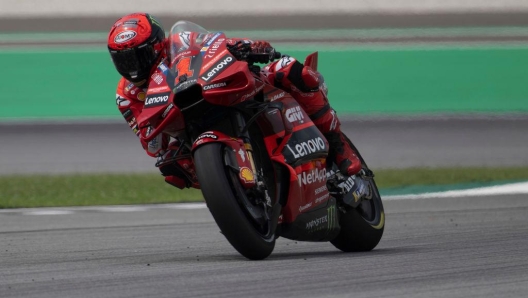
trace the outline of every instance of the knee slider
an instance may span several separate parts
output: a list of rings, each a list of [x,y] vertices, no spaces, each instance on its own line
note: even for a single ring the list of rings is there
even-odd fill
[[[289,88],[290,83],[300,91],[305,93],[318,91],[322,80],[321,75],[308,66],[305,66],[294,58],[285,55],[283,58],[275,62],[268,67],[268,77],[273,81],[275,85],[282,86]]]
[[[314,71],[309,67],[304,65],[297,61],[295,61],[292,65],[288,74],[288,80],[296,87],[302,92],[314,92],[319,90],[319,80],[318,76],[315,71]]]

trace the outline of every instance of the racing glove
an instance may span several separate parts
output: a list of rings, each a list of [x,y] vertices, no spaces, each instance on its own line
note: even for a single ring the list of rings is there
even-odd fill
[[[252,53],[266,53],[272,48],[269,42],[265,41],[256,41],[251,45],[251,49]]]
[[[233,55],[238,56],[244,53],[266,53],[271,47],[270,43],[266,41],[254,41],[247,39],[229,39],[227,42],[228,49]]]

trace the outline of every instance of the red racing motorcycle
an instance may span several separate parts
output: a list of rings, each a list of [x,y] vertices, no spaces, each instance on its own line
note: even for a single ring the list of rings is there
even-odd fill
[[[170,57],[160,63],[150,80],[143,110],[138,119],[140,127],[148,127],[149,134],[139,136],[147,143],[162,132],[182,140],[182,150],[187,150],[192,156],[194,167],[180,167],[194,187],[200,188],[208,208],[222,233],[236,250],[248,259],[256,260],[268,257],[272,252],[278,237],[301,241],[329,241],[337,248],[345,252],[373,250],[383,235],[385,220],[382,202],[372,174],[366,174],[349,177],[340,172],[330,156],[328,142],[299,105],[287,92],[268,84],[260,78],[258,63],[267,63],[282,56],[271,47],[267,53],[254,54],[249,51],[233,53],[226,43],[226,36],[221,32],[210,32],[191,22],[179,21],[170,29]],[[371,189],[369,198],[360,198],[353,196],[357,179],[363,179]],[[305,64],[317,69],[317,52],[306,57]],[[364,173],[372,173],[360,155],[363,165]]]

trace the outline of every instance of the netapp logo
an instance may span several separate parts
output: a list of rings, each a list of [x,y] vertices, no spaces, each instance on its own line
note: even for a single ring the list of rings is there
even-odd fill
[[[216,65],[212,68],[205,72],[207,73],[201,77],[206,82],[215,77],[221,72],[228,66],[234,62],[235,60],[233,57],[228,55],[229,56],[224,56],[223,60]]]
[[[311,171],[307,172],[303,172],[302,174],[298,174],[298,178],[300,182],[304,185],[309,185],[313,183],[319,182],[326,181],[326,169],[318,169],[316,168]]]

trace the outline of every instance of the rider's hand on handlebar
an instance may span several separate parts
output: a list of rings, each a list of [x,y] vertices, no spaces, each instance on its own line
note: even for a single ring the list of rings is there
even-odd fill
[[[253,41],[246,39],[232,39],[227,41],[227,46],[229,51],[235,56],[239,59],[243,59],[247,57],[248,54],[262,54],[269,53],[270,49],[273,49],[268,41]]]
[[[251,40],[243,39],[244,40],[238,39],[229,39],[227,42],[227,47],[230,52],[234,55],[237,56],[243,53],[249,53],[251,50],[252,41]]]
[[[281,54],[272,47],[269,42],[260,40],[254,42],[250,40],[246,39],[229,39],[227,42],[227,47],[231,54],[238,60],[246,61],[250,64],[257,63],[268,63],[276,59],[280,58]]]
[[[272,48],[269,42],[265,41],[256,41],[251,44],[251,52],[254,53],[260,54],[261,53],[268,53],[271,48]]]

